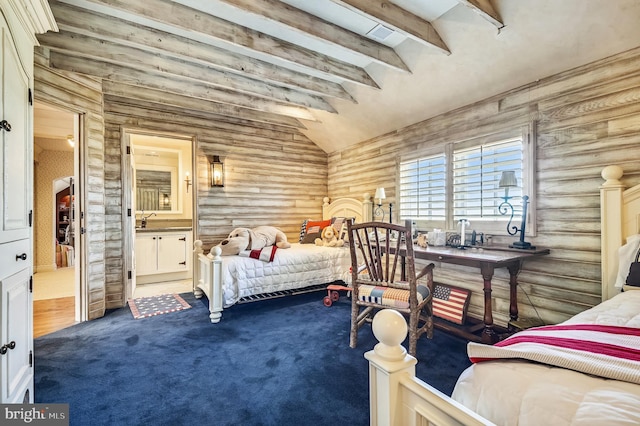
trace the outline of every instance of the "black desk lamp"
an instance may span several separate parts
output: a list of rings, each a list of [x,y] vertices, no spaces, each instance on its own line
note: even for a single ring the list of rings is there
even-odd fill
[[[529,199],[527,195],[522,195],[523,205],[522,220],[520,228],[511,224],[514,214],[514,207],[509,201],[512,197],[508,196],[510,187],[517,187],[517,180],[515,175],[515,171],[503,171],[498,186],[505,189],[504,201],[499,205],[499,210],[502,215],[505,215],[510,212],[510,218],[507,227],[508,235],[515,235],[520,231],[520,239],[509,246],[510,248],[525,249],[536,249],[529,242],[525,242],[524,239],[526,226],[527,210]]]
[[[383,222],[385,213],[382,207],[382,200],[386,199],[385,189],[382,187],[378,187],[373,198],[378,199],[378,204],[375,205],[377,206],[374,210],[374,217],[381,216]],[[392,220],[392,203],[389,203],[389,223],[393,223]]]

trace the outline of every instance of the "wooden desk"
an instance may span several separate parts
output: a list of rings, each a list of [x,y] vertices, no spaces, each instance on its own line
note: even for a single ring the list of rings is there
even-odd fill
[[[461,249],[450,247],[432,247],[422,248],[414,245],[414,255],[416,259],[455,264],[479,268],[484,281],[484,307],[483,328],[480,339],[482,343],[492,344],[498,341],[499,337],[494,328],[492,312],[491,283],[495,268],[507,268],[510,275],[510,318],[514,321],[518,319],[517,290],[517,277],[524,261],[549,254],[549,249],[522,250],[496,246],[480,248],[471,248]],[[451,327],[446,328],[451,332]],[[464,336],[469,338],[468,334]]]

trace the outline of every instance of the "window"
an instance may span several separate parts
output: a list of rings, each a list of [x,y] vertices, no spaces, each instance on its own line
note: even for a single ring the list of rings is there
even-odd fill
[[[507,140],[454,151],[453,156],[453,218],[455,222],[463,218],[473,221],[501,220],[505,217],[497,210],[504,199],[505,188],[499,188],[499,181],[503,171],[514,171],[519,182],[522,182],[523,160],[522,137]],[[509,196],[515,197],[510,200],[516,211],[521,210],[522,187],[510,188]]]
[[[506,234],[506,225],[511,214],[501,215],[500,206],[504,201],[505,189],[498,186],[503,171],[514,171],[519,185],[508,189],[509,202],[514,206],[516,224],[522,214],[522,195],[530,195],[527,229],[527,235],[535,235],[534,179],[535,155],[535,122],[522,128],[483,136],[446,145],[440,152],[401,160],[399,166],[399,216],[400,220],[411,219],[417,221],[419,229],[443,228],[449,230],[455,230],[459,219],[465,218],[471,222],[471,228],[483,232]]]
[[[400,163],[400,206],[400,218],[407,218],[440,221],[444,221],[446,217],[446,200],[445,196],[446,180],[446,171],[445,154],[430,156]]]

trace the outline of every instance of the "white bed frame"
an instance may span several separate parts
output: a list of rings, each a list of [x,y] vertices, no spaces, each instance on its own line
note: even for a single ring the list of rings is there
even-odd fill
[[[204,295],[208,297],[211,323],[217,323],[221,321],[223,311],[222,266],[223,259],[219,247],[213,247],[209,255],[204,255],[203,244],[201,240],[194,240],[193,288],[194,296],[199,299]],[[364,222],[372,220],[372,209],[373,205],[369,194],[364,194],[362,201],[351,198],[341,198],[330,203],[328,197],[323,198],[323,219],[329,219],[333,217],[353,217],[359,222]]]
[[[371,426],[384,425],[489,425],[493,424],[414,376],[417,360],[408,354],[400,344],[407,335],[406,323],[403,318],[399,321],[388,314],[380,315],[381,311],[374,319],[374,334],[380,342],[373,350],[366,353],[365,358],[369,360],[370,390],[370,422]],[[602,301],[607,300],[621,291],[615,286],[618,264],[618,248],[625,243],[626,237],[640,233],[640,184],[627,189],[620,181],[624,171],[618,166],[607,166],[601,173],[606,182],[600,187],[601,201],[601,213]]]

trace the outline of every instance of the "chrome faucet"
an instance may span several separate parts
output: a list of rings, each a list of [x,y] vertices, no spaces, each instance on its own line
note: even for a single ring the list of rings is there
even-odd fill
[[[141,228],[146,228],[147,223],[147,219],[151,217],[156,215],[155,211],[146,216],[144,216],[144,210],[142,210],[141,213]]]

